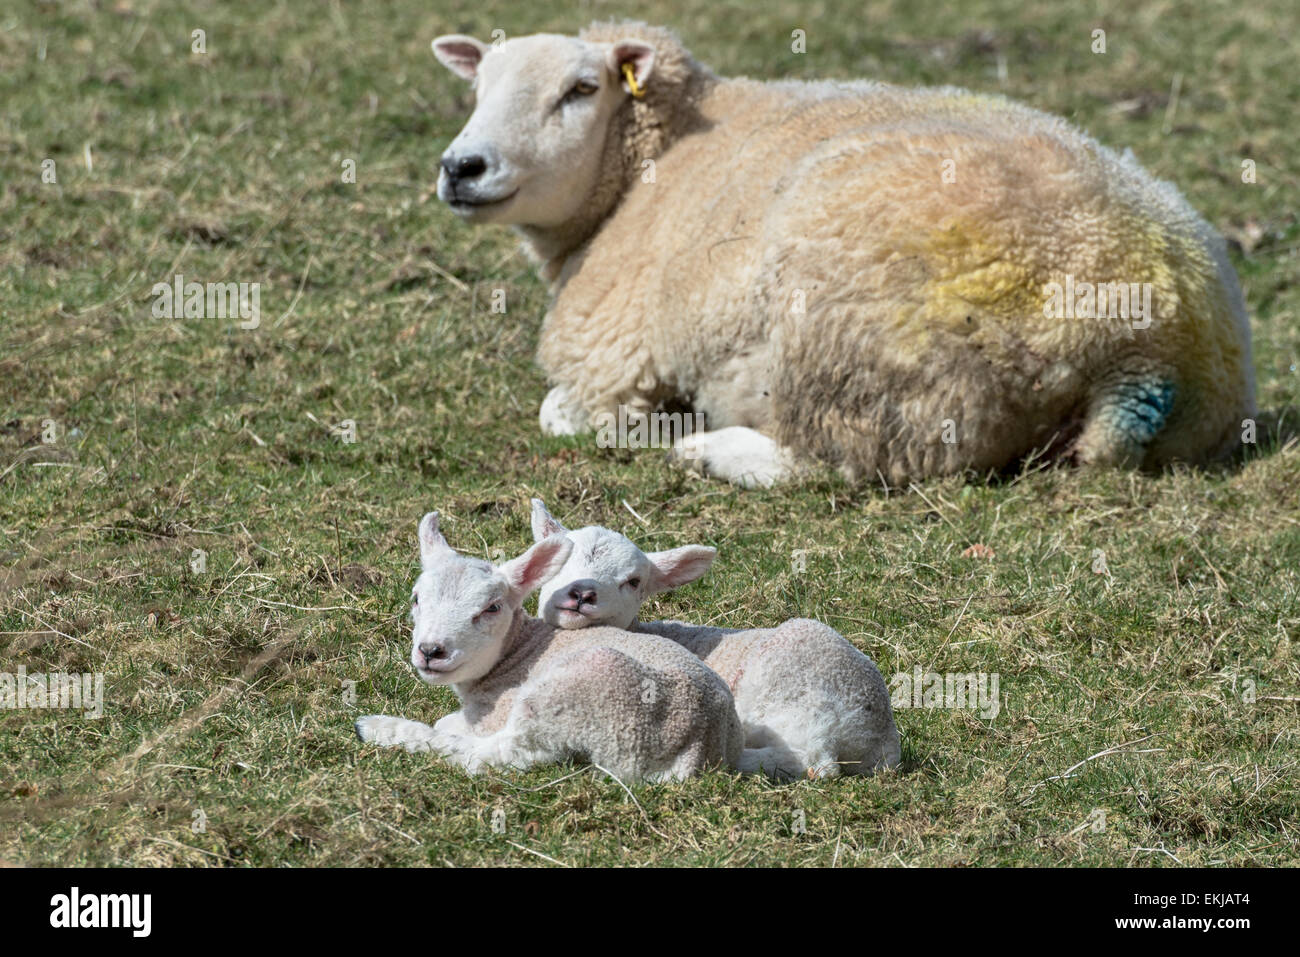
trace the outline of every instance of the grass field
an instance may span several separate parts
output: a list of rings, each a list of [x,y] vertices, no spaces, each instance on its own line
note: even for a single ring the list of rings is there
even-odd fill
[[[0,859],[17,864],[160,865],[1294,865],[1300,857],[1300,451],[1291,437],[1300,404],[1300,155],[1296,151],[1298,13],[1293,0],[1185,3],[886,0],[871,3],[595,2],[187,3],[5,3],[0,28],[0,671],[104,673],[104,717],[70,711],[0,710]],[[1229,467],[1151,475],[1051,468],[1009,477],[938,480],[887,492],[817,475],[790,489],[743,492],[675,470],[660,453],[598,449],[592,440],[542,438],[535,419],[547,386],[532,360],[546,293],[507,230],[463,227],[432,195],[437,158],[470,112],[469,92],[433,59],[428,42],[441,33],[568,31],[614,15],[669,24],[718,72],[769,77],[864,77],[997,91],[1068,117],[1175,183],[1230,238],[1252,315],[1261,411],[1258,442]],[[532,494],[569,525],[606,523],[651,548],[703,541],[721,552],[706,579],[657,601],[648,613],[736,626],[821,617],[877,660],[881,670],[997,673],[1003,706],[992,721],[968,710],[899,709],[904,766],[876,777],[777,785],[723,773],[631,791],[591,771],[556,767],[470,778],[430,756],[374,750],[353,738],[352,720],[375,711],[431,721],[454,707],[454,693],[418,684],[405,662],[417,519],[437,507],[452,546],[482,556],[523,550]],[[261,283],[261,326],[248,331],[234,320],[154,318],[151,287],[179,273],[192,280]],[[508,314],[490,312],[492,290],[506,290]],[[793,29],[807,30],[807,53],[790,52]],[[1107,53],[1091,52],[1093,29],[1106,29]],[[1256,161],[1257,182],[1242,183],[1242,159]],[[192,53],[192,30],[205,30],[206,53]]]

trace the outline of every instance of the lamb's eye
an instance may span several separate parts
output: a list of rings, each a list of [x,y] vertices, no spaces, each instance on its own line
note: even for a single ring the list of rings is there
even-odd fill
[[[483,614],[493,614],[497,613],[501,610],[501,606],[499,602],[495,602],[485,608]]]
[[[635,576],[628,579],[626,583],[629,587],[635,588],[639,587],[640,583],[640,578]]]
[[[418,606],[418,595],[414,594],[411,596],[412,606]]]

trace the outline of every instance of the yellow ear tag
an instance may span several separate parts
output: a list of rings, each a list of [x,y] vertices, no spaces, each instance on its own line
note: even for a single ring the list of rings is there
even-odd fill
[[[630,63],[624,63],[622,66],[622,72],[629,86],[632,96],[639,99],[644,97],[645,93],[644,89],[640,88],[636,82],[634,70]]]

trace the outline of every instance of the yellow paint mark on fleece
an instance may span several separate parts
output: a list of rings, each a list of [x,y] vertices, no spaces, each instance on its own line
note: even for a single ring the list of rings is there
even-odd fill
[[[1041,288],[1046,278],[1036,276],[1030,265],[1011,257],[1007,243],[994,241],[987,231],[968,221],[949,221],[945,229],[929,234],[916,251],[927,263],[930,278],[926,285],[927,314],[930,319],[955,325],[966,320],[961,308],[954,309],[954,301],[966,303],[978,308],[982,314],[1001,317],[1022,325],[1036,313],[1041,317],[1042,303]]]

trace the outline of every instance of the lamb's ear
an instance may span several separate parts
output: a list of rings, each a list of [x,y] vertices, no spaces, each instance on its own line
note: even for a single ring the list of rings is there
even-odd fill
[[[664,591],[698,579],[708,570],[716,556],[716,549],[695,544],[674,549],[652,553],[647,556],[653,566],[651,589],[656,592]]]
[[[452,72],[464,79],[474,81],[480,61],[490,47],[474,38],[463,35],[445,35],[432,40],[432,49],[438,60]]]
[[[568,558],[573,546],[571,541],[564,535],[554,535],[536,543],[520,556],[499,567],[509,583],[512,604],[519,604],[536,588],[560,572]]]
[[[566,534],[568,530],[557,521],[549,512],[542,501],[534,497],[531,501],[532,508],[531,517],[531,526],[535,542],[539,542],[553,535],[561,535]]]
[[[433,558],[441,554],[452,553],[453,551],[439,530],[439,514],[435,510],[426,514],[419,523],[418,536],[422,563],[427,563]]]
[[[654,66],[655,52],[653,47],[643,42],[629,39],[615,43],[608,54],[609,66],[625,91],[638,96],[644,91]],[[630,65],[636,84],[635,91],[630,87],[624,72],[624,65]]]

